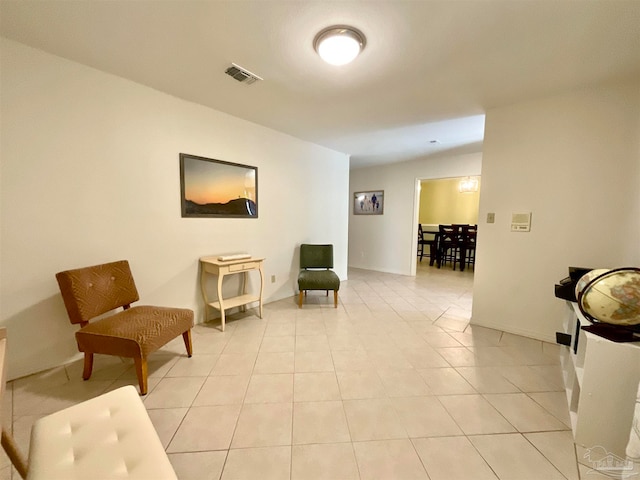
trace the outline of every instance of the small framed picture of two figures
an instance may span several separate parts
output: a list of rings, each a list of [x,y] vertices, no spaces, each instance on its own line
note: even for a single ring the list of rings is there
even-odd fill
[[[384,211],[384,190],[371,190],[373,191],[354,192],[354,215],[382,215]]]

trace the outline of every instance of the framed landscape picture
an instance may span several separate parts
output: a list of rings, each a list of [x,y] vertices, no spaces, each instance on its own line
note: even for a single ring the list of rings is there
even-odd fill
[[[258,190],[257,167],[239,164],[181,153],[180,158],[181,203],[182,217],[217,217],[258,218],[258,202],[257,198]]]
[[[384,191],[381,190],[377,191],[354,192],[354,204],[353,206],[355,215],[382,215],[384,210]]]

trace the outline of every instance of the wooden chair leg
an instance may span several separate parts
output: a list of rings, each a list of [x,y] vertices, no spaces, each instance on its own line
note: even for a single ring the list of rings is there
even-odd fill
[[[330,291],[326,290],[326,295],[328,298],[328,292]]]
[[[28,465],[22,454],[19,450],[12,436],[11,436],[2,428],[1,443],[11,462],[18,472],[21,478],[25,479],[27,475]]]
[[[192,344],[191,329],[189,329],[182,334],[185,345],[187,351],[188,357],[192,357]]]
[[[300,290],[299,297],[299,308],[302,308],[303,296],[303,290]]]
[[[137,357],[134,358],[136,370],[137,377],[139,382],[140,392],[141,395],[146,395],[148,386],[147,383],[147,362],[146,358]]]
[[[92,372],[93,362],[93,353],[85,352],[84,357],[84,368],[82,376],[83,380],[88,380],[90,377]]]
[[[338,304],[338,291],[336,290],[334,290],[334,308],[337,308]]]

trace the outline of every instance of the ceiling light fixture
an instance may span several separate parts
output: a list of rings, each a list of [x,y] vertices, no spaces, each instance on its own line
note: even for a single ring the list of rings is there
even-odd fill
[[[333,65],[343,65],[349,63],[355,59],[364,48],[366,44],[366,39],[363,33],[353,27],[341,25],[336,25],[324,29],[317,34],[314,40],[314,48],[322,59],[326,62]]]
[[[472,193],[478,191],[478,182],[477,178],[466,177],[459,182],[459,193]]]

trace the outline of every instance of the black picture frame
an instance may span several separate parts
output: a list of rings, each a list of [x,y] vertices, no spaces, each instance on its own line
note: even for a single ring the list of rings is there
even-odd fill
[[[180,153],[179,157],[180,167],[181,209],[182,217],[221,218],[258,218],[258,168],[253,166],[235,163],[188,154]]]

